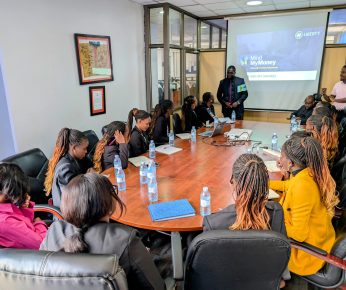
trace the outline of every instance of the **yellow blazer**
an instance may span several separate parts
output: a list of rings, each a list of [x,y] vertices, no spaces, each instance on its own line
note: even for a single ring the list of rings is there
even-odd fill
[[[279,202],[282,206],[284,211],[284,219],[288,237],[301,242],[306,242],[322,249],[329,253],[335,241],[335,232],[331,222],[331,217],[327,212],[326,207],[321,203],[320,192],[317,184],[314,180],[311,171],[306,168],[290,178],[290,180],[284,181],[270,181],[270,187],[271,189],[283,192]],[[309,275],[314,274],[321,269],[324,263],[323,261],[299,250],[292,248],[290,260],[288,266],[290,271],[299,275]]]

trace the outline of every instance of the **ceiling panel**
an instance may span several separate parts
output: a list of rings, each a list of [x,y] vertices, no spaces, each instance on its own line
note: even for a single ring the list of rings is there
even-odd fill
[[[303,8],[334,5],[341,5],[346,3],[346,0],[262,0],[264,4],[257,6],[249,6],[245,3],[250,0],[177,0],[131,0],[134,2],[144,5],[168,2],[200,17],[206,17],[220,15],[226,15],[267,11],[284,10],[288,9]]]

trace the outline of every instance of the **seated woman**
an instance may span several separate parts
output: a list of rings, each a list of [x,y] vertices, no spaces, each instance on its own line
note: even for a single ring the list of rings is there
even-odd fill
[[[2,163],[0,166],[0,246],[8,248],[38,249],[47,232],[47,225],[38,218],[34,219],[34,211],[33,209],[34,203],[30,201],[30,197],[27,193],[29,189],[29,182],[28,178],[17,164]]]
[[[330,118],[326,116],[320,115],[313,115],[308,118],[306,126],[306,131],[311,132],[312,136],[318,140],[322,144],[323,153],[328,162],[329,168],[331,168],[333,164],[335,158],[338,152],[338,129],[336,123]]]
[[[300,242],[305,242],[329,252],[330,252],[335,240],[335,233],[331,222],[334,212],[334,208],[338,203],[338,199],[335,193],[335,183],[331,176],[319,141],[312,137],[307,137],[293,136],[282,145],[282,149],[279,164],[283,172],[289,171],[291,175],[290,179],[285,181],[270,181],[270,187],[271,189],[283,192],[280,201],[284,211],[285,224],[287,232],[287,236]],[[324,263],[323,261],[299,250],[291,248],[291,257],[288,266],[290,271],[299,275],[310,275],[314,274],[321,269]]]
[[[282,207],[276,202],[272,201],[268,201],[269,187],[268,185],[269,179],[268,171],[262,159],[254,154],[241,154],[233,165],[231,183],[233,185],[235,194],[235,203],[216,213],[209,216],[204,217],[203,222],[203,230],[229,229],[234,230],[247,230],[251,229],[258,230],[266,230],[270,229],[286,235],[284,223]]]
[[[85,173],[89,170],[88,165],[86,165],[85,158],[89,142],[86,136],[81,132],[74,129],[64,128],[60,130],[53,152],[53,156],[49,161],[45,182],[45,190],[47,195],[52,194],[54,206],[60,207],[62,188],[67,185],[72,178],[80,174]]]
[[[64,189],[64,193],[62,197],[61,209],[65,220],[54,222],[50,227],[46,237],[41,245],[40,250],[54,251],[61,251],[76,253],[109,254],[115,254],[119,259],[119,264],[125,271],[128,283],[130,289],[136,290],[141,289],[165,289],[164,283],[159,274],[150,255],[136,234],[136,230],[124,225],[117,223],[110,223],[110,218],[114,213],[117,207],[122,215],[124,205],[110,181],[104,176],[94,173],[76,176]]]
[[[97,143],[93,159],[94,165],[94,169],[98,174],[105,170],[114,166],[114,161],[115,155],[119,155],[123,169],[127,168],[128,164],[128,160],[129,154],[128,149],[128,145],[125,141],[124,135],[126,130],[126,126],[125,123],[118,121],[114,121],[107,125],[107,128],[106,132],[101,139]]]
[[[149,113],[143,110],[133,109],[129,112],[127,125],[128,127],[128,132],[130,132],[129,141],[129,146],[130,156],[135,157],[140,155],[146,152],[149,148],[149,137],[147,133],[151,121],[151,117]],[[132,129],[133,123],[133,118],[135,119],[136,123]]]
[[[183,127],[185,132],[190,132],[193,126],[197,129],[203,126],[202,122],[199,121],[197,115],[195,111],[195,109],[197,105],[197,99],[193,96],[188,96],[184,98],[184,103],[182,107],[182,119]]]
[[[170,128],[170,117],[173,113],[174,107],[173,102],[169,100],[164,100],[164,101],[157,105],[156,105],[153,116],[150,128],[150,134],[156,144],[161,144],[168,143],[169,139],[168,136],[168,132],[174,128]]]
[[[209,92],[205,92],[202,97],[203,101],[196,109],[197,116],[200,122],[204,123],[205,125],[208,120],[211,124],[212,123],[214,122],[214,118],[210,114],[215,115],[215,110],[213,105],[214,101],[214,96]],[[208,113],[208,109],[210,110],[211,114]]]

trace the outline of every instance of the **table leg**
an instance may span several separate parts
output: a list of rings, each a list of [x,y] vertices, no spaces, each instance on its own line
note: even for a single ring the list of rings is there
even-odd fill
[[[172,254],[173,274],[173,278],[177,280],[182,280],[183,278],[183,264],[182,249],[181,236],[179,232],[171,232],[171,242]]]

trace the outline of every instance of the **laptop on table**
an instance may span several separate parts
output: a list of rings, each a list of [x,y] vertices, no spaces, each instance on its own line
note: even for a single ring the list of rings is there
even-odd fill
[[[204,137],[213,137],[218,135],[222,135],[223,133],[223,127],[224,129],[225,122],[218,122],[216,126],[212,131],[206,131],[198,134],[201,136]]]

